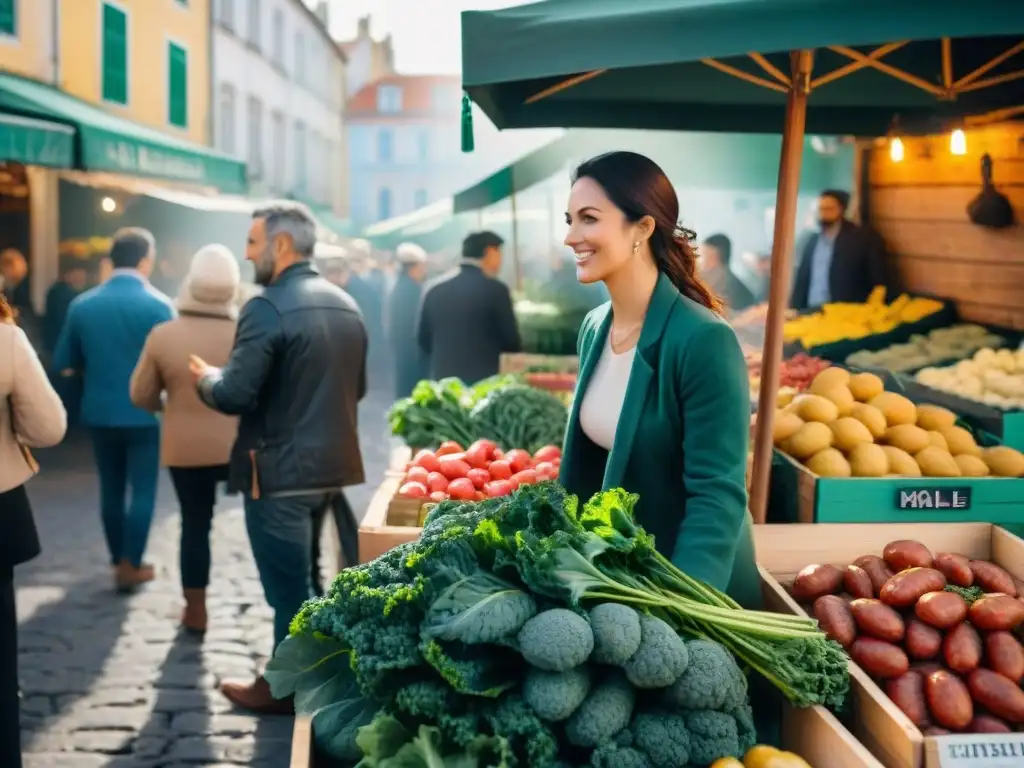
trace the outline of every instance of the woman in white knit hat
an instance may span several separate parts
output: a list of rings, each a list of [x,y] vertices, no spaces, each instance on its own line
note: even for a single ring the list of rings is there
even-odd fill
[[[169,468],[182,513],[180,564],[182,584],[186,606],[181,620],[185,629],[195,633],[204,633],[207,623],[205,596],[211,564],[209,539],[218,483],[227,480],[227,465],[237,430],[237,420],[208,409],[198,398],[189,370],[189,356],[195,354],[217,367],[228,362],[235,335],[240,274],[237,260],[226,246],[215,244],[202,247],[194,256],[177,300],[178,318],[152,329],[131,381],[131,400],[139,407],[162,414],[161,463]]]

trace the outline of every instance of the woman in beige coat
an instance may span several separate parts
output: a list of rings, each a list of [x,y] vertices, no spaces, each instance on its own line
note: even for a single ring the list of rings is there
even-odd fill
[[[197,354],[214,366],[226,365],[233,345],[237,314],[236,296],[240,280],[238,263],[228,248],[217,244],[203,247],[194,256],[177,301],[178,318],[152,329],[131,381],[131,399],[136,406],[155,412],[162,411],[161,463],[169,468],[182,513],[180,566],[185,605],[182,622],[185,629],[199,634],[205,631],[207,623],[205,596],[210,570],[210,535],[218,483],[226,480],[230,450],[237,432],[237,420],[220,414],[206,407],[198,398],[189,371],[189,354]]]
[[[17,619],[13,578],[14,567],[36,557],[41,550],[28,496],[24,484],[39,470],[29,449],[54,446],[63,439],[66,428],[66,412],[25,332],[15,324],[13,309],[0,294],[0,767],[17,768],[21,766],[17,656]]]

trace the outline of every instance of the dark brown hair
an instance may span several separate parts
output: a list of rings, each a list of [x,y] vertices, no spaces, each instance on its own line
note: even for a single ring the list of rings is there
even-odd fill
[[[12,321],[14,317],[14,313],[12,308],[4,295],[0,292],[0,323],[8,322]]]
[[[596,182],[615,206],[620,209],[628,221],[635,223],[650,215],[656,225],[650,240],[651,250],[659,271],[664,272],[683,295],[720,315],[724,310],[722,302],[696,274],[697,255],[693,243],[697,234],[678,225],[679,206],[677,195],[668,177],[658,165],[643,155],[626,151],[612,151],[585,161],[577,167],[572,177],[573,183],[582,178],[589,178]]]

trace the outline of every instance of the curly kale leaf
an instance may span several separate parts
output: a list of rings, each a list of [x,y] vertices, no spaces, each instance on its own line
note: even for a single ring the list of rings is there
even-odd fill
[[[444,743],[441,732],[436,728],[421,724],[415,736],[398,720],[388,715],[380,715],[370,724],[360,729],[358,741],[364,755],[356,768],[482,768],[508,768],[506,758],[507,746],[502,738],[479,735],[467,746],[453,748]]]
[[[446,641],[460,641],[468,644],[497,643],[515,635],[537,612],[537,606],[532,596],[511,584],[484,571],[478,571],[454,584],[438,597],[427,610],[422,629],[425,636]]]
[[[506,649],[489,645],[469,645],[462,643],[445,643],[425,637],[420,647],[423,659],[458,693],[487,698],[496,698],[517,685],[522,676],[522,664],[517,664]]]

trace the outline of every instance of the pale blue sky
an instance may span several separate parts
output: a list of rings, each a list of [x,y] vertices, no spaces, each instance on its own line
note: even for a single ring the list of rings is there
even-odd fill
[[[371,32],[376,39],[391,33],[396,59],[396,67],[400,72],[412,74],[420,73],[461,74],[460,14],[462,10],[503,8],[523,4],[515,0],[330,0],[331,33],[338,39],[348,39],[354,36],[358,17],[372,15]]]

